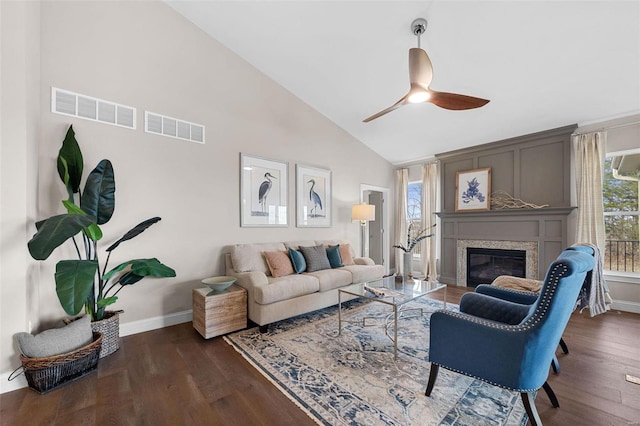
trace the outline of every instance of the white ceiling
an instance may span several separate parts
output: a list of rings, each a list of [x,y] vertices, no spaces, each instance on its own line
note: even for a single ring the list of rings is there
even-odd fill
[[[440,1],[168,1],[169,5],[244,59],[392,163],[400,164],[427,158],[443,152],[576,123],[585,124],[640,113],[640,1]],[[366,124],[361,120],[397,102],[408,90],[408,50],[418,42],[410,30],[410,24],[417,16],[426,18],[429,24],[421,43],[434,65],[432,89],[469,95],[492,100],[480,109],[461,111],[443,110],[429,103],[408,105]]]

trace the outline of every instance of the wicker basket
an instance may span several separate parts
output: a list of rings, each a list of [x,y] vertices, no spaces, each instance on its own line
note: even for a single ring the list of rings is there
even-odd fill
[[[113,311],[106,311],[103,320],[91,322],[92,331],[101,333],[103,337],[102,342],[102,347],[100,353],[100,358],[106,357],[119,349],[119,315],[122,311],[111,312]]]
[[[46,393],[62,385],[78,379],[97,370],[99,358],[99,353],[102,343],[102,337],[101,333],[93,332],[93,342],[85,346],[68,353],[48,357],[36,358],[31,358],[20,355],[23,370],[29,386],[34,390],[42,394]]]

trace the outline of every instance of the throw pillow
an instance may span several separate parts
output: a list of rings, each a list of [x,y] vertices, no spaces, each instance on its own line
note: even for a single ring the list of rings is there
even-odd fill
[[[340,244],[339,246],[339,250],[343,265],[355,265],[355,262],[352,256],[351,252],[351,248],[350,244],[346,243],[348,244]]]
[[[344,266],[340,255],[340,250],[339,252],[340,245],[335,245],[337,246],[331,246],[327,248],[326,249],[327,256],[330,264],[331,268],[336,268]]]
[[[326,250],[323,245],[318,245],[320,246],[306,247],[301,246],[300,249],[305,259],[307,266],[307,272],[312,272],[327,269],[331,269],[330,263],[328,259]]]
[[[264,252],[264,255],[271,274],[275,278],[293,274],[294,271],[291,260],[287,252],[281,251],[272,251],[268,252]]]
[[[303,254],[298,250],[292,249],[291,247],[288,251],[295,273],[299,274],[306,271],[307,266]]]
[[[32,358],[40,358],[67,353],[80,348],[92,342],[93,338],[89,315],[86,315],[81,318],[72,322],[68,325],[62,328],[46,330],[34,336],[29,333],[24,332],[16,334],[19,348],[23,355]]]

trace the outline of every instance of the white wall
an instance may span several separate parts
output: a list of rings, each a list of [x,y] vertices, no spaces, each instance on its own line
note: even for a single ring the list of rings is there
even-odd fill
[[[7,2],[2,2],[2,105],[3,123],[9,120],[16,129],[2,129],[2,320],[0,373],[18,365],[12,335],[26,329],[30,320],[41,329],[56,323],[65,316],[55,294],[53,276],[56,260],[73,255],[72,244],[59,249],[45,262],[32,262],[25,245],[35,231],[34,221],[63,211],[60,201],[66,194],[55,169],[55,159],[68,125],[72,123],[85,158],[85,177],[102,157],[112,160],[116,176],[116,211],[111,221],[103,227],[103,249],[140,221],[156,215],[163,220],[133,240],[124,243],[113,254],[109,265],[138,257],[157,257],[177,271],[176,279],[148,279],[122,291],[115,308],[123,309],[122,325],[191,309],[191,290],[200,286],[200,279],[225,272],[221,254],[227,244],[336,237],[352,240],[359,251],[359,225],[350,221],[351,206],[359,201],[361,183],[393,188],[392,165],[160,2],[46,2],[11,7],[21,11],[5,14]],[[289,226],[285,228],[241,228],[239,224],[239,152],[289,162]],[[295,223],[295,166],[299,163],[332,170],[333,223],[331,228],[296,228]],[[138,130],[131,130],[50,113],[50,86],[137,107]],[[206,125],[206,145],[202,145],[143,132],[144,109]],[[5,87],[16,81],[16,75],[21,77],[10,98],[22,103],[18,117],[5,117]],[[19,58],[20,65],[5,63],[5,41],[12,38],[12,53],[30,58]],[[28,110],[42,98],[36,117],[26,117]],[[41,10],[19,21],[16,16],[31,8]],[[37,172],[37,188],[31,189],[29,181]],[[8,159],[4,152],[15,148],[17,153]],[[32,122],[41,122],[41,131],[37,132]],[[34,304],[26,298],[34,293]],[[35,215],[29,209],[37,204]]]
[[[25,243],[31,230],[27,228],[27,222],[32,221],[35,213],[37,162],[36,149],[40,138],[39,59],[39,30],[40,8],[39,3],[25,2],[0,2],[1,53],[0,76],[1,93],[0,102],[0,324],[0,389],[6,382],[6,373],[18,366],[12,335],[19,331],[28,330],[30,325],[28,312],[36,301],[38,295],[26,284],[38,277],[38,268],[28,255]]]

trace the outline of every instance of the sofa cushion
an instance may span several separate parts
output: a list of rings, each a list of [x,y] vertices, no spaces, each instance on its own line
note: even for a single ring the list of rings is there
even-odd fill
[[[266,251],[285,251],[286,249],[283,243],[258,243],[256,244],[240,244],[232,246],[231,251],[231,257],[234,270],[238,272],[260,271],[266,274],[270,272],[262,253]]]
[[[307,266],[306,272],[312,272],[325,269],[331,269],[331,266],[325,248],[322,244],[317,246],[309,247],[300,246],[300,250],[304,256]]]
[[[304,274],[306,275],[316,277],[319,282],[319,289],[321,292],[330,290],[348,285],[352,283],[352,274],[348,271],[341,268],[339,269],[326,269]]]
[[[348,270],[352,275],[353,283],[356,283],[373,280],[382,278],[384,274],[384,266],[380,265],[346,265],[338,270]]]
[[[300,274],[306,271],[306,266],[307,268],[306,262],[302,253],[298,250],[289,247],[288,252],[295,273]]]
[[[255,302],[263,305],[294,298],[300,296],[317,292],[319,289],[319,280],[315,277],[305,274],[295,274],[277,278],[268,278],[269,284],[263,286],[255,287],[254,292]]]
[[[331,246],[327,248],[326,249],[327,256],[330,264],[331,268],[336,268],[344,266],[341,258],[340,251],[339,252],[340,245],[336,245],[338,246]]]
[[[17,333],[16,337],[20,351],[27,357],[34,358],[40,358],[67,353],[80,348],[92,342],[93,336],[90,321],[90,316],[86,315],[81,318],[72,322],[68,325],[62,328],[46,330],[35,336],[25,332]]]
[[[288,252],[284,251],[275,251],[271,252],[263,252],[268,266],[272,276],[275,277],[279,277],[293,274],[294,272],[293,266],[290,258]]]

